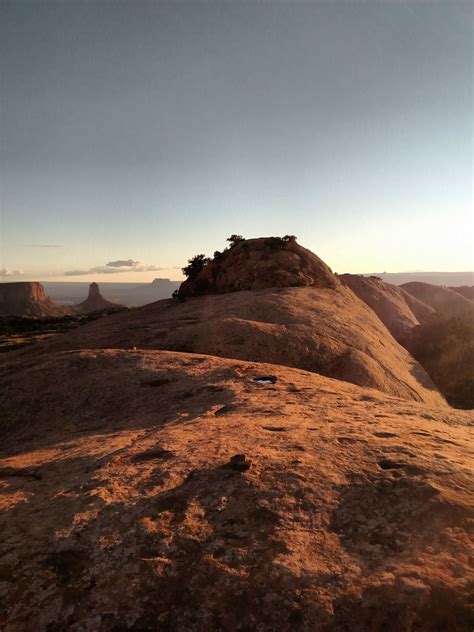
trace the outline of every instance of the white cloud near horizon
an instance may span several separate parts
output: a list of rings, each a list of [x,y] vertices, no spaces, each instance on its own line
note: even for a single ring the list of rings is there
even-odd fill
[[[1,277],[14,276],[21,276],[25,273],[21,270],[11,270],[4,268],[0,270],[0,275]]]
[[[65,276],[81,276],[93,274],[117,274],[129,272],[152,272],[165,270],[169,268],[159,267],[155,265],[146,264],[142,262],[131,259],[123,260],[109,261],[106,265],[93,267],[87,270],[74,270],[64,272]]]

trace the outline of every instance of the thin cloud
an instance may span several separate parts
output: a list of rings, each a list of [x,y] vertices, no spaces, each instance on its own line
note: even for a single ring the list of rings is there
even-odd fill
[[[59,248],[63,247],[61,245],[53,244],[24,244],[25,247],[40,248]]]
[[[66,276],[81,276],[99,274],[119,274],[129,272],[152,272],[165,270],[169,268],[159,267],[130,259],[128,260],[122,260],[110,261],[104,266],[98,266],[85,270],[72,270],[64,272]]]
[[[106,266],[111,267],[136,267],[141,265],[140,262],[130,259],[128,260],[123,260],[111,261],[106,264]]]
[[[21,276],[25,273],[21,270],[12,270],[4,268],[0,270],[0,276],[2,277],[17,276]]]

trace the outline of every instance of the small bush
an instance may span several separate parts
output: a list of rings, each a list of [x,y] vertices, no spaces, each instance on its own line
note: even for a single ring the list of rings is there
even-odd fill
[[[199,254],[188,260],[188,265],[182,268],[183,273],[189,280],[194,280],[198,275],[211,260],[203,254]]]
[[[230,242],[230,246],[231,248],[244,241],[245,241],[244,237],[242,235],[232,234],[226,241]]]

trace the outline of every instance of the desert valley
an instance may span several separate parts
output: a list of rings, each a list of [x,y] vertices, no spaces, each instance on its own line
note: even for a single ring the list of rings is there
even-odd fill
[[[473,322],[474,304],[469,288],[449,288],[415,281],[396,287],[376,277],[333,273],[325,263],[290,236],[246,239],[233,235],[228,248],[209,259],[201,255],[188,260],[185,282],[167,299],[130,309],[106,302],[94,283],[86,300],[74,307],[57,306],[38,284],[1,284],[0,306],[12,329],[22,320],[69,319],[69,327],[0,355],[2,430],[0,476],[0,628],[6,632],[191,630],[418,631],[473,630],[472,451],[474,348]]]

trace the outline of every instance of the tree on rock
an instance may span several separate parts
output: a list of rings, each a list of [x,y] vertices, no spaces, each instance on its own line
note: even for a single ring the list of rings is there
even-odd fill
[[[284,242],[291,243],[295,243],[297,239],[298,238],[294,235],[286,235],[282,238]]]
[[[226,241],[230,242],[230,246],[231,248],[244,241],[245,241],[244,237],[242,235],[232,234]]]
[[[188,260],[188,265],[182,268],[183,274],[189,279],[194,280],[198,275],[211,260],[203,254],[199,254]]]

